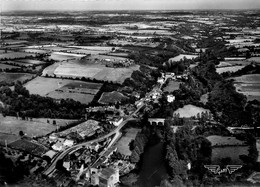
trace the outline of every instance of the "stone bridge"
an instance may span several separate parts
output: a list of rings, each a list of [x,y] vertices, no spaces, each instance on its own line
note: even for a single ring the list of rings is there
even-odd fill
[[[151,126],[152,125],[157,126],[157,125],[162,126],[164,126],[165,118],[148,118],[148,120]]]

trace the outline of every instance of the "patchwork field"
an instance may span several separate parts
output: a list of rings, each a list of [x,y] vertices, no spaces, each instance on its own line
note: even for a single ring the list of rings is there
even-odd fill
[[[9,144],[10,143],[11,143],[20,139],[19,135],[18,134],[16,135],[11,134],[7,133],[4,133],[0,132],[0,145],[5,146],[5,143]]]
[[[9,53],[0,54],[0,59],[12,59],[19,58],[23,58],[31,56],[33,56],[34,58],[35,54],[22,52],[11,52]]]
[[[61,61],[75,59],[81,58],[86,55],[75,54],[71,53],[57,52],[52,52],[50,57],[49,58],[57,61]]]
[[[181,61],[179,60],[184,59],[184,57],[188,59],[193,59],[198,57],[198,55],[191,55],[181,54],[173,58],[170,58],[169,61],[174,62]]]
[[[42,96],[46,96],[57,99],[73,99],[82,103],[88,104],[88,103],[92,101],[96,93],[98,92],[102,85],[101,83],[92,83],[80,81],[64,79],[46,78],[42,77],[38,77],[28,82],[25,86],[29,91],[32,94],[38,94]]]
[[[21,67],[11,65],[5,64],[0,63],[0,69],[4,70],[9,69],[19,68]]]
[[[181,116],[179,117],[185,118],[189,118],[193,116],[197,116],[198,113],[207,112],[205,111],[210,112],[209,110],[199,107],[197,107],[193,105],[186,105],[182,108],[180,108],[174,112],[174,114],[178,114]]]
[[[216,68],[216,72],[219,74],[226,72],[235,72],[245,67],[246,66],[231,66],[229,67],[222,67]]]
[[[45,62],[43,61],[28,59],[23,59],[21,60],[18,61],[20,62],[28,64],[37,65],[45,64]]]
[[[29,121],[17,119],[16,117],[9,117],[11,116],[4,117],[0,114],[0,119],[1,123],[0,128],[0,133],[2,133],[19,136],[19,131],[22,131],[30,137],[36,136],[40,136],[48,134],[53,131],[56,130],[57,126],[65,126],[74,121],[76,120],[71,120],[55,119],[57,125],[52,125],[53,120],[49,118],[50,123],[47,123],[47,119],[45,118],[33,118],[32,121],[28,120]],[[0,134],[0,139],[1,137],[5,138],[5,136],[1,136]]]
[[[163,90],[165,92],[169,92],[170,93],[176,90],[178,90],[181,83],[182,82],[178,82],[171,80],[168,84]]]
[[[234,79],[234,85],[236,88],[237,92],[241,93],[245,95],[246,95],[248,100],[253,100],[255,99],[260,101],[260,74],[252,74],[248,75],[244,75],[239,77],[231,78]]]
[[[35,54],[39,53],[37,54],[43,54],[48,53],[48,51],[39,49],[25,48],[27,49],[23,49],[24,52],[31,53],[37,53]]]
[[[119,83],[123,83],[125,79],[130,77],[131,76],[133,71],[138,70],[139,70],[139,65],[134,65],[127,68],[114,68],[106,67],[105,65],[97,64],[89,64],[89,62],[84,63],[76,61],[75,62],[71,61],[72,62],[64,62],[56,63],[48,67],[43,71],[42,75],[44,76],[47,74],[53,76],[54,74],[58,77],[80,77],[78,78],[84,77],[92,79],[108,81],[111,81]]]
[[[11,73],[1,72],[0,75],[0,82],[6,81],[4,82],[10,83],[20,81],[22,82],[26,80],[30,79],[34,76],[35,76],[34,74],[22,73]]]
[[[129,147],[129,143],[133,140],[134,140],[136,136],[141,130],[142,129],[131,128],[126,130],[126,134],[123,135],[117,143],[116,146],[118,148],[118,152],[119,152],[124,155],[129,156],[131,155],[132,151],[130,151]]]
[[[245,66],[251,64],[251,62],[247,61],[239,60],[241,61],[221,61],[217,66],[216,64],[216,68],[226,67],[231,66]]]
[[[104,92],[101,96],[101,97],[98,102],[104,104],[110,104],[120,102],[124,100],[126,100],[129,98],[120,93],[115,91],[112,92]]]
[[[260,57],[252,57],[248,59],[245,61],[253,62],[260,63]]]

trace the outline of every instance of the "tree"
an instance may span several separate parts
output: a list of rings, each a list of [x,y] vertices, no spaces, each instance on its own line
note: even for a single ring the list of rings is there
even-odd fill
[[[24,136],[24,132],[23,131],[19,131],[19,134],[21,137]]]

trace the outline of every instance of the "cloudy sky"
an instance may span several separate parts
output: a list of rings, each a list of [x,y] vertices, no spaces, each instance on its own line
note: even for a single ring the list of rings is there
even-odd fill
[[[260,8],[260,0],[1,0],[2,11],[17,10],[164,10],[187,9],[256,9]]]

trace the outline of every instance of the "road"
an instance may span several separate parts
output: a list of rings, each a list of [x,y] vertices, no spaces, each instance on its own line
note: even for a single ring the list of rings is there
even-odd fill
[[[116,129],[115,129],[109,133],[97,139],[82,143],[75,145],[69,148],[64,151],[53,160],[52,161],[50,165],[43,173],[43,174],[48,176],[55,171],[56,165],[58,160],[62,159],[67,155],[72,152],[85,146],[102,141],[105,139],[109,138],[111,136],[115,135],[108,146],[108,147],[112,146],[121,135],[121,133],[120,131],[129,121],[134,119],[134,117],[145,104],[143,101],[142,101],[139,107],[123,121],[119,124]],[[156,92],[161,89],[162,85],[166,82],[167,78],[160,86],[156,85],[152,90],[152,91],[148,93],[144,99],[144,100],[149,98],[153,92]]]

